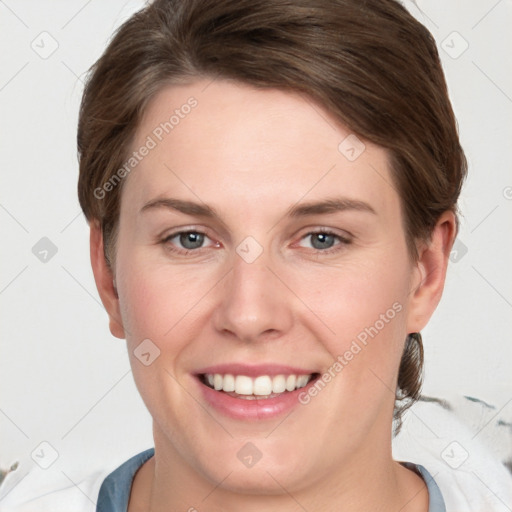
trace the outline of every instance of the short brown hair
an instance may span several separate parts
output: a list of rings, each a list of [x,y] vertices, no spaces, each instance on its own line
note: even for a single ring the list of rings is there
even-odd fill
[[[100,198],[97,192],[113,177],[125,160],[146,105],[162,87],[203,78],[228,78],[259,88],[273,88],[301,93],[323,107],[355,134],[388,150],[394,186],[400,196],[406,236],[412,257],[416,258],[416,241],[428,238],[440,215],[447,210],[457,213],[456,204],[467,168],[434,39],[425,27],[418,22],[395,0],[156,0],[122,25],[99,60],[92,67],[82,100],[78,129],[78,147],[80,166],[78,193],[81,206],[88,220],[97,220],[102,228],[107,264],[115,263],[115,242],[123,180]],[[400,427],[402,413],[420,394],[423,359],[421,335],[408,335],[400,367],[395,406],[396,433]]]

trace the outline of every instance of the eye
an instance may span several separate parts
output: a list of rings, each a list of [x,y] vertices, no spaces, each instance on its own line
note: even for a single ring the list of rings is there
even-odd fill
[[[302,247],[306,247],[321,251],[327,252],[335,247],[339,245],[346,245],[350,243],[349,239],[329,231],[320,230],[318,231],[309,233],[302,238],[299,244]]]
[[[210,241],[212,246],[216,246],[205,233],[198,231],[191,230],[189,231],[183,231],[171,234],[166,237],[161,242],[165,244],[173,251],[186,253],[203,248],[206,241]]]

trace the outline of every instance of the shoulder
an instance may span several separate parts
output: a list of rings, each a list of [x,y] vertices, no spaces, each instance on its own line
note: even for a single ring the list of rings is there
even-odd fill
[[[447,511],[488,512],[504,512],[511,511],[508,507],[512,500],[512,475],[502,463],[481,441],[478,429],[466,423],[452,407],[446,407],[446,401],[430,401],[416,403],[406,414],[401,432],[393,441],[393,454],[395,459],[413,462],[426,468],[437,484],[445,502]]]

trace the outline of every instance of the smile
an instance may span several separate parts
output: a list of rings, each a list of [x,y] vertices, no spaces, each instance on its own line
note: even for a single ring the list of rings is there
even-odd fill
[[[196,370],[194,376],[207,408],[220,414],[239,421],[249,422],[276,419],[290,413],[295,407],[302,407],[299,401],[299,394],[304,392],[318,380],[320,373],[308,369],[283,365],[276,365],[271,363],[254,365],[232,363],[212,366]]]
[[[273,376],[267,375],[263,375],[252,377],[245,375],[240,375],[213,373],[208,373],[200,376],[203,383],[216,391],[221,391],[229,394],[234,397],[248,400],[252,400],[273,398],[285,393],[291,392],[304,387],[314,378],[316,374],[301,375],[291,374],[287,375],[281,374]]]

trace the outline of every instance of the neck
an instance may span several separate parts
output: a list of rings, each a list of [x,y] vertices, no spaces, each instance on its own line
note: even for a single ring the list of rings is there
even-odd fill
[[[428,491],[421,477],[392,460],[390,445],[388,451],[371,449],[369,443],[358,453],[353,455],[342,465],[338,464],[335,470],[327,471],[321,475],[312,475],[307,481],[295,484],[293,488],[286,488],[268,471],[260,470],[261,492],[246,493],[236,487],[239,483],[234,472],[229,472],[219,481],[213,481],[190,466],[161,433],[155,428],[155,456],[144,465],[134,479],[128,512],[150,511],[161,512],[172,510],[186,511],[235,512],[242,509],[246,512],[278,511],[283,512],[309,511],[339,511],[342,504],[344,511],[357,512],[371,510],[382,512],[399,510],[403,512],[428,512]],[[257,471],[255,466],[251,471]]]

